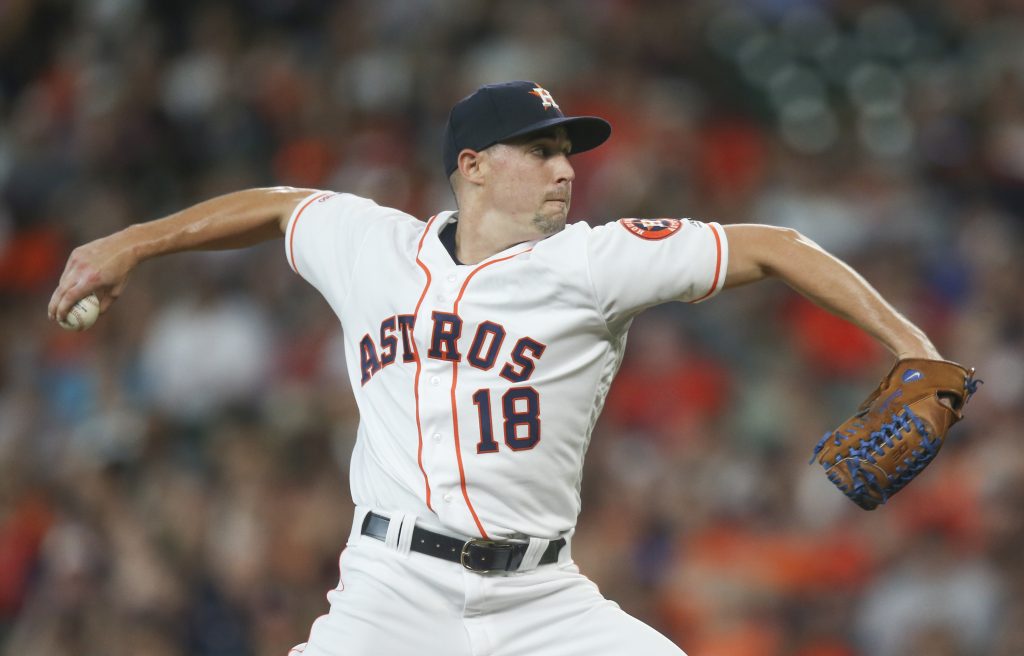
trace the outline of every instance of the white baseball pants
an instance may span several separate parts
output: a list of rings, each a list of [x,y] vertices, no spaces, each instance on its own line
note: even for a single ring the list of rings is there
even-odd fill
[[[603,597],[594,583],[581,574],[569,555],[569,545],[562,549],[560,562],[506,574],[481,574],[465,570],[460,564],[409,551],[397,537],[416,522],[413,516],[393,517],[387,543],[358,533],[367,509],[358,508],[352,534],[340,560],[341,577],[338,586],[327,595],[331,611],[314,622],[308,642],[293,648],[289,656],[543,656],[686,656],[682,651],[658,632],[622,611],[617,604]]]

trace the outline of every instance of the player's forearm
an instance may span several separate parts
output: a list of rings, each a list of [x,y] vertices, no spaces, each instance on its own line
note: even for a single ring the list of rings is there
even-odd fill
[[[162,219],[136,225],[78,247],[71,254],[48,306],[48,315],[54,319],[64,319],[72,304],[92,293],[97,294],[102,312],[121,294],[131,270],[143,260],[161,255],[188,250],[239,248],[282,236],[288,219],[298,203],[310,194],[311,190],[278,187],[235,192],[200,203]]]
[[[767,276],[777,277],[821,307],[855,324],[878,340],[898,357],[920,357],[937,359],[941,357],[929,338],[916,326],[895,309],[859,274],[843,262],[825,251],[812,241],[795,231],[769,228],[759,236],[761,243],[754,247],[749,244],[751,233],[740,236],[736,244],[746,251],[738,254],[741,258],[756,252],[745,279],[741,272],[737,274],[739,284]],[[729,232],[731,258],[734,251],[733,233]]]
[[[312,192],[311,190],[277,187],[245,190],[224,195],[202,202],[164,218],[131,226],[116,236],[122,240],[136,262],[166,254],[191,250],[209,250],[242,248],[282,236],[285,222],[298,202]]]
[[[916,326],[894,308],[861,276],[847,265],[810,242],[797,242],[792,247],[791,258],[781,258],[769,271],[821,307],[852,322],[876,338],[898,357],[920,357],[937,359],[941,357],[929,338]]]

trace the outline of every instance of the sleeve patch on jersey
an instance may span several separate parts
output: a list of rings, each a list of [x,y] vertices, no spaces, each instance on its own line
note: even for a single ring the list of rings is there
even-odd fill
[[[663,218],[651,219],[629,218],[623,218],[618,221],[626,230],[638,237],[648,240],[659,240],[664,239],[676,233],[682,227],[682,223],[679,219]]]

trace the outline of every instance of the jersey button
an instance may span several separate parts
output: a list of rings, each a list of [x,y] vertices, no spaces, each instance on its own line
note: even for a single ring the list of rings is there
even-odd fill
[[[443,496],[444,503],[451,503],[453,499],[453,495],[450,493],[448,493]]]
[[[440,383],[440,379],[436,376],[434,376],[430,378],[430,384],[434,386],[438,386]]]
[[[440,441],[442,437],[440,433],[436,433],[431,437],[433,438],[435,442],[439,442]]]
[[[449,274],[447,277],[447,281],[453,283],[457,281],[457,276],[454,274]]]

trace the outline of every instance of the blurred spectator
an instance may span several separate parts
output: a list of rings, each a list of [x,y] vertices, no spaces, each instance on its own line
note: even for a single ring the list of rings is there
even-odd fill
[[[269,372],[270,348],[269,322],[262,308],[247,300],[200,296],[194,300],[168,305],[153,318],[153,329],[144,343],[140,354],[143,379],[152,393],[156,407],[171,416],[193,421],[206,419],[219,408],[251,397]]]
[[[858,618],[859,637],[865,652],[882,656],[909,656],[922,653],[983,654],[991,650],[1001,596],[997,577],[989,564],[977,559],[959,557],[948,547],[944,535],[926,532],[909,542],[910,548],[865,592]]]

